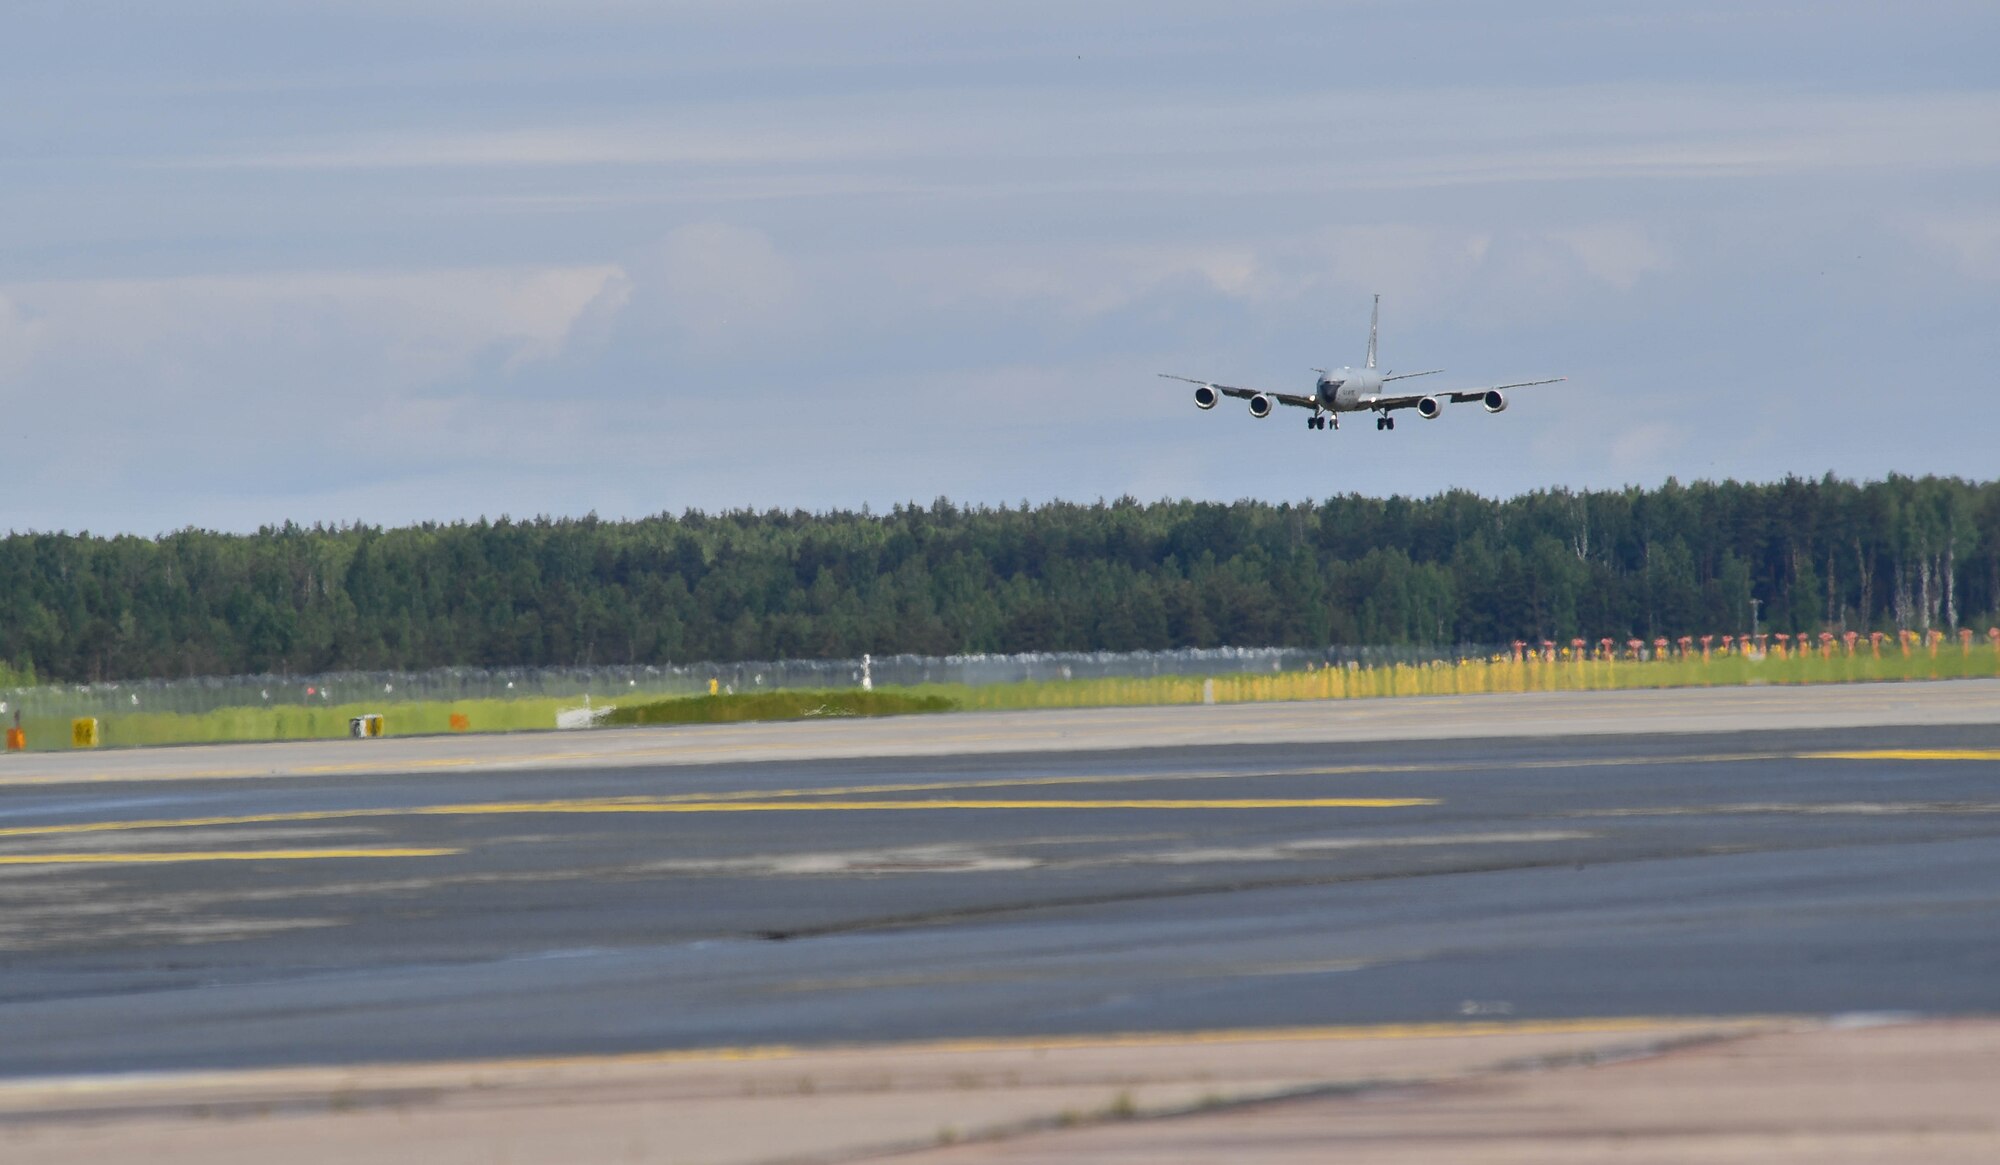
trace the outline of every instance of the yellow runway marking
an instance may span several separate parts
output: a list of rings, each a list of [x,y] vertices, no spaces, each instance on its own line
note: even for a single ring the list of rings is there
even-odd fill
[[[68,823],[0,828],[0,838],[107,832],[411,816],[468,816],[514,814],[667,813],[771,812],[826,810],[904,810],[1073,808],[1078,809],[1168,809],[1395,808],[1438,804],[1432,798],[1314,798],[1179,800],[939,800],[883,801],[727,800],[705,793],[700,801],[671,798],[620,798],[482,803],[313,811],[212,817]],[[759,797],[783,796],[761,791]]]
[[[2000,749],[1884,749],[1818,752],[1801,754],[1799,759],[1825,760],[1996,761],[2000,761]]]
[[[1269,798],[1265,799],[1131,800],[985,800],[939,799],[888,801],[734,801],[666,802],[608,805],[585,802],[571,804],[559,802],[468,806],[412,811],[419,813],[481,814],[486,813],[707,813],[819,811],[911,811],[993,809],[1019,810],[1033,809],[1226,810],[1306,808],[1398,808],[1439,804],[1432,798]]]
[[[707,1047],[619,1053],[416,1062],[168,1072],[139,1076],[79,1076],[0,1081],[0,1100],[56,1092],[68,1095],[204,1085],[281,1085],[289,1081],[318,1081],[331,1071],[343,1079],[405,1073],[428,1074],[440,1070],[493,1073],[603,1067],[670,1065],[783,1060],[810,1056],[892,1054],[964,1054],[1280,1043],[1394,1041],[1500,1037],[1621,1035],[1654,1032],[1750,1032],[1817,1025],[1821,1019],[1788,1015],[1741,1016],[1636,1016],[1545,1020],[1485,1021],[1233,1029],[948,1039],[818,1045],[781,1044]]]
[[[21,854],[0,855],[0,865],[109,864],[144,864],[212,861],[289,860],[310,860],[447,856],[465,852],[457,848],[402,848],[398,849],[305,849],[254,851],[218,851]]]
[[[1635,1016],[1554,1020],[1484,1021],[1229,1029],[925,1040],[879,1044],[847,1044],[827,1046],[761,1045],[684,1049],[600,1055],[537,1057],[476,1062],[483,1068],[547,1068],[588,1065],[689,1063],[790,1058],[808,1054],[889,1051],[920,1053],[968,1053],[1078,1049],[1130,1048],[1247,1043],[1382,1041],[1500,1036],[1613,1034],[1660,1029],[1716,1026],[1747,1027],[1782,1022],[1782,1017],[1757,1016],[1724,1018]]]
[[[1019,777],[812,789],[792,789],[683,795],[681,799],[721,800],[733,798],[821,796],[934,789],[1334,775],[1531,771],[1549,769],[1735,763],[1801,759],[2000,759],[2000,750],[1885,750],[1877,752],[1761,752],[1699,755],[1562,758],[1499,762],[1467,762],[1354,764],[1271,771],[1224,771],[1026,778]],[[167,774],[120,774],[32,775],[8,778],[4,783],[19,786],[139,781],[293,777],[353,773],[393,777],[429,770],[457,769],[475,771],[594,761],[613,767],[635,767],[646,762],[682,759],[685,751],[677,748],[543,754],[415,758],[403,761],[361,761],[271,769],[206,770]],[[713,746],[711,752],[773,747],[760,744]],[[729,763],[700,759],[693,764]]]
[[[0,838],[156,828],[184,828],[405,816],[551,813],[804,811],[813,809],[888,810],[999,808],[1155,809],[1388,808],[1437,804],[1434,798],[1333,798],[1159,800],[833,801],[829,799],[880,795],[996,788],[1025,788],[1218,780],[1269,780],[1327,776],[1439,774],[1840,759],[1923,760],[2000,760],[2000,749],[1880,750],[1795,753],[1756,753],[1539,759],[1496,763],[1475,761],[1422,764],[1354,764],[1278,770],[1006,777],[822,787],[713,791],[646,797],[619,797],[572,801],[524,802],[311,811],[188,818],[0,827]],[[420,762],[433,768],[478,764],[478,758],[452,757]],[[361,766],[321,766],[316,771],[344,771]],[[562,759],[591,759],[590,754],[564,754]]]
[[[155,819],[70,823],[0,828],[0,838],[78,834],[129,830],[182,828],[376,817],[409,814],[412,810],[370,809],[315,811],[174,819]]]
[[[710,806],[682,811],[724,812],[723,803],[755,803],[802,798],[829,798],[993,788],[1024,788],[1218,780],[1267,780],[1324,776],[1433,774],[1740,763],[1795,759],[1891,758],[1918,754],[1886,751],[1871,753],[1753,753],[1541,759],[1495,763],[1479,761],[1405,764],[1353,764],[1277,770],[1206,770],[1197,772],[1006,777],[839,786],[699,792],[648,797],[601,798],[588,801],[375,808],[0,828],[0,838],[150,828],[179,828],[428,815],[554,812],[667,812],[672,805]],[[1362,805],[1340,806],[1322,798],[1251,805],[1248,801],[1019,802],[923,803],[934,808],[980,807],[1019,808],[1063,806],[1109,808],[1394,807],[1437,803],[1433,798],[1369,799]],[[1923,751],[1921,759],[2000,759],[2000,750]],[[474,757],[451,757],[423,762],[437,768],[478,763]],[[322,766],[320,771],[345,771],[351,766]],[[576,753],[563,759],[589,759],[589,754]]]

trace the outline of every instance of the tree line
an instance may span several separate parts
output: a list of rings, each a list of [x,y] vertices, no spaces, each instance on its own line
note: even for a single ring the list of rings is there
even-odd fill
[[[1545,490],[1499,501],[1456,490],[1423,499],[1346,496],[1305,504],[1133,501],[992,508],[910,504],[887,512],[689,512],[621,522],[549,518],[383,527],[284,525],[241,536],[190,529],[155,538],[15,532],[0,543],[0,672],[69,681],[218,674],[854,657],[863,654],[1167,649],[1180,647],[1472,644],[1768,631],[1984,628],[2000,606],[2000,484],[1927,477],[1856,483],[1831,477],[1766,483],[1708,482],[1606,491]]]

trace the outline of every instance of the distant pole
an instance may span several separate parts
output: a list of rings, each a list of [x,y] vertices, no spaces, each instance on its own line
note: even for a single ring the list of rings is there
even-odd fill
[[[864,653],[862,660],[861,688],[865,691],[872,691],[872,660],[870,654]]]

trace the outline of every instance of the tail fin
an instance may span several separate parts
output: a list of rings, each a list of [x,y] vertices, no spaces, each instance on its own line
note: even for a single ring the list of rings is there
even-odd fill
[[[1371,314],[1371,321],[1366,360],[1366,368],[1373,369],[1377,367],[1377,326],[1379,315],[1379,308],[1380,294],[1375,294],[1374,299],[1374,304]]]

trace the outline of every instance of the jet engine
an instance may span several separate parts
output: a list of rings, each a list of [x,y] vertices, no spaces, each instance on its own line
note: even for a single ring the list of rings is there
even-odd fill
[[[1194,390],[1194,397],[1197,407],[1204,410],[1212,409],[1218,403],[1219,395],[1212,385],[1202,384]]]
[[[1482,403],[1485,410],[1490,413],[1497,413],[1505,410],[1508,406],[1508,401],[1500,390],[1489,390],[1482,396]]]
[[[1416,410],[1421,417],[1428,420],[1437,418],[1442,413],[1442,404],[1435,396],[1428,396],[1419,400],[1416,404]]]
[[[1270,396],[1259,393],[1250,397],[1248,401],[1250,413],[1254,417],[1260,419],[1268,417],[1272,412],[1274,402]]]

